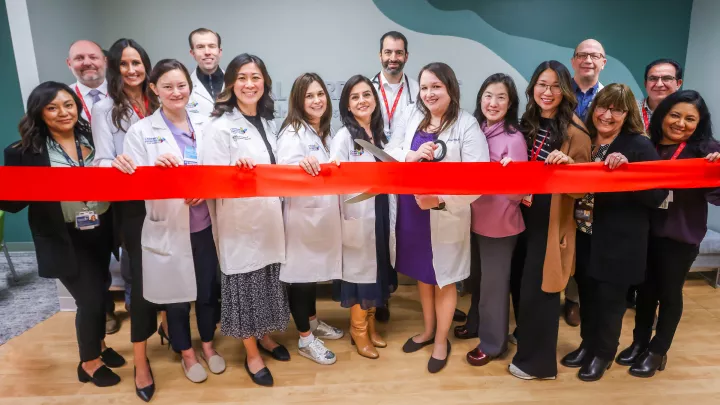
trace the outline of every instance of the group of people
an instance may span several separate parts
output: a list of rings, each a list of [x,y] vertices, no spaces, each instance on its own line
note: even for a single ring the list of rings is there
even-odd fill
[[[649,377],[666,366],[667,354],[682,313],[682,286],[706,230],[707,203],[720,204],[718,189],[694,189],[575,194],[513,195],[378,195],[352,201],[352,195],[210,199],[196,198],[116,202],[0,202],[0,209],[15,213],[27,207],[41,277],[58,278],[77,302],[78,379],[99,386],[113,386],[121,380],[111,369],[126,364],[123,357],[105,344],[110,257],[120,246],[126,255],[136,393],[149,402],[156,388],[146,349],[148,339],[157,331],[180,356],[182,371],[196,384],[226,369],[225,361],[212,345],[218,322],[221,334],[242,340],[246,352],[245,369],[256,385],[274,385],[261,353],[283,362],[291,359],[290,352],[271,335],[287,328],[291,314],[298,332],[298,354],[324,366],[337,361],[323,341],[343,338],[345,332],[320,320],[316,308],[317,282],[334,281],[334,296],[350,313],[350,340],[361,356],[375,360],[387,344],[376,328],[376,318],[388,319],[388,301],[397,284],[397,272],[417,280],[424,326],[402,346],[407,354],[432,344],[427,371],[437,373],[446,366],[451,349],[449,337],[457,302],[457,283],[465,281],[473,296],[466,324],[454,328],[456,338],[479,339],[479,345],[466,355],[469,365],[482,366],[503,355],[511,342],[518,346],[508,372],[521,379],[554,379],[558,373],[556,360],[561,292],[565,290],[568,321],[578,314],[582,345],[562,359],[561,365],[578,368],[580,380],[599,380],[615,359],[629,291],[638,289],[633,343],[616,358],[634,376]],[[259,56],[240,54],[221,70],[221,35],[203,27],[189,34],[190,52],[199,65],[191,72],[175,58],[152,63],[144,49],[132,39],[118,39],[106,53],[93,41],[79,40],[71,46],[67,63],[79,82],[71,86],[46,81],[32,91],[19,127],[21,139],[4,150],[6,166],[112,167],[131,176],[140,166],[177,167],[191,165],[235,166],[247,172],[266,164],[299,165],[310,177],[319,175],[325,164],[380,161],[360,140],[383,150],[399,162],[498,162],[504,166],[531,160],[555,165],[603,162],[611,172],[630,162],[702,158],[715,163],[720,157],[720,145],[713,139],[708,108],[698,92],[680,89],[683,69],[673,60],[654,60],[644,72],[648,97],[638,101],[627,84],[601,86],[599,76],[606,63],[604,47],[594,39],[581,42],[570,59],[574,75],[558,60],[540,62],[526,90],[527,106],[521,117],[518,91],[511,76],[499,72],[488,77],[479,89],[473,114],[460,108],[460,87],[452,67],[438,61],[423,66],[415,81],[403,72],[409,55],[407,37],[393,30],[380,37],[381,71],[372,78],[357,74],[346,81],[338,105],[343,128],[333,131],[331,102],[325,83],[317,73],[303,73],[293,83],[285,122],[276,127],[271,76]],[[202,350],[194,351],[190,336],[190,302],[194,304]],[[509,334],[510,295],[517,327]],[[158,311],[165,313],[158,328]],[[652,336],[658,306],[656,334]]]

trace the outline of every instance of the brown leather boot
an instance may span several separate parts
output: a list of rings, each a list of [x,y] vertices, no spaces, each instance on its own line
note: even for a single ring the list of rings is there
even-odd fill
[[[368,333],[368,311],[362,309],[360,305],[356,304],[351,309],[351,326],[350,331],[352,344],[356,345],[358,354],[364,357],[375,359],[379,358],[379,354],[372,343]]]
[[[376,308],[375,307],[368,309],[368,314],[367,318],[369,335],[372,343],[375,347],[383,348],[387,347],[387,343],[376,330],[375,320]]]

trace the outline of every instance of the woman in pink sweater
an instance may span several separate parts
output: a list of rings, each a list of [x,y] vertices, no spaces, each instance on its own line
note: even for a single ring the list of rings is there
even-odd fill
[[[509,313],[509,301],[511,258],[519,235],[525,228],[519,206],[521,196],[496,195],[483,195],[472,204],[472,229],[473,243],[478,252],[479,263],[475,263],[472,268],[475,273],[471,277],[472,303],[466,324],[456,328],[455,335],[459,338],[480,338],[481,343],[467,354],[467,361],[474,366],[482,366],[504,353],[507,349]],[[475,115],[487,139],[492,162],[501,162],[504,166],[513,161],[527,161],[527,146],[523,136],[518,130],[518,96],[514,82],[510,76],[499,73],[487,78],[480,89],[477,98]]]

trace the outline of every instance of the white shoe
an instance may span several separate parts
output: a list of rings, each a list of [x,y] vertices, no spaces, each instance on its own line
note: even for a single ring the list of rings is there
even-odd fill
[[[317,325],[314,329],[311,330],[313,334],[317,338],[321,338],[329,340],[336,340],[340,339],[344,336],[344,332],[340,329],[331,326],[322,321],[323,320],[316,319]]]
[[[513,364],[511,363],[508,368],[508,372],[517,378],[525,380],[532,380],[536,379],[543,380],[555,380],[556,376],[542,378],[533,376],[530,375],[521,370]]]
[[[316,337],[311,343],[304,347],[299,344],[298,349],[299,354],[319,364],[326,365],[334,364],[337,360],[335,354],[324,346],[324,342]]]
[[[212,356],[208,359],[206,359],[204,353],[201,351],[200,356],[205,362],[212,373],[216,374],[220,374],[224,372],[226,368],[226,364],[225,361],[217,352]]]
[[[183,359],[181,359],[181,364],[184,372],[187,378],[191,381],[195,383],[199,383],[203,382],[207,380],[208,376],[205,370],[199,362],[195,364],[188,369],[185,364]]]

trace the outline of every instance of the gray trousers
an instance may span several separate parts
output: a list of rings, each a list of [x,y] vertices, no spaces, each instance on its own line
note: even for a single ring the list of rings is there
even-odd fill
[[[473,246],[477,254],[473,255],[473,260],[471,280],[472,301],[467,324],[468,329],[477,328],[480,340],[479,349],[489,356],[498,356],[506,351],[509,323],[509,303],[511,262],[513,253],[518,237],[517,235],[501,238],[494,238],[473,234]]]

